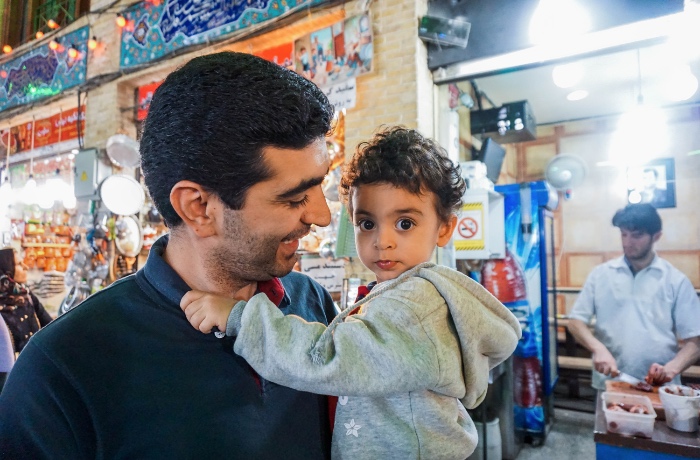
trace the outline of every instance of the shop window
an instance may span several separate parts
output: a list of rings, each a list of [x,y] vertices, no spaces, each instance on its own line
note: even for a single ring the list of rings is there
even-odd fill
[[[64,27],[89,11],[90,0],[8,0],[0,9],[0,20],[2,44],[8,44],[14,48],[34,39],[38,31],[47,32],[53,29],[48,23],[53,20],[52,27]]]

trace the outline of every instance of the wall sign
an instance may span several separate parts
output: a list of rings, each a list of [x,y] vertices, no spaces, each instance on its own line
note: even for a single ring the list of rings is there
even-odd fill
[[[85,132],[85,106],[82,106],[79,112],[78,107],[58,113],[50,117],[34,121],[30,121],[9,128],[9,137],[7,129],[0,130],[0,157],[5,158],[9,142],[10,156],[11,160],[22,161],[25,156],[22,152],[28,152],[33,148],[32,154],[41,154],[43,149],[49,146],[78,138],[78,122],[80,122],[80,131]]]
[[[279,17],[296,9],[323,4],[326,0],[166,0],[157,5],[152,2],[140,2],[133,7],[124,11],[123,15],[127,20],[127,26],[122,29],[120,67],[127,68],[143,64],[162,57],[173,51],[186,46],[208,42],[215,39]]]
[[[305,256],[300,259],[301,272],[309,276],[320,284],[330,292],[340,292],[343,287],[343,280],[345,276],[345,263],[344,259],[328,259],[315,256]]]
[[[86,78],[88,27],[84,27],[71,33],[58,37],[60,43],[58,50],[51,50],[47,44],[0,65],[0,111],[58,94],[84,82]],[[74,46],[78,52],[77,57],[69,57],[68,50]]]

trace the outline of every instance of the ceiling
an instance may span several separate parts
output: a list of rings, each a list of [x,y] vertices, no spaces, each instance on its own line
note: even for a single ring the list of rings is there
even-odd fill
[[[664,107],[678,104],[667,96],[668,80],[679,76],[678,65],[679,61],[665,43],[638,49],[634,49],[580,59],[583,70],[582,78],[578,84],[565,89],[555,86],[552,75],[554,64],[475,79],[477,86],[496,105],[528,99],[539,125],[565,121],[620,114],[635,107],[640,93],[639,74],[641,69],[641,93],[645,104]],[[576,101],[567,101],[567,95],[575,90],[586,90],[589,94],[586,98]],[[696,78],[700,78],[700,58],[696,57],[689,65]],[[696,90],[692,97],[681,104],[700,104],[700,90]],[[469,83],[465,80],[457,85],[464,91],[469,91]],[[490,106],[484,99],[485,108]],[[670,86],[677,88],[678,84]]]

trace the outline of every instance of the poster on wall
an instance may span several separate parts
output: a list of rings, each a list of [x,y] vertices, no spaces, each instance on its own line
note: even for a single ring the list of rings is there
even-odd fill
[[[36,48],[15,58],[0,64],[0,111],[55,95],[84,82],[86,78],[88,27],[84,27],[59,37],[59,47],[55,50],[50,49],[48,44]],[[73,47],[78,51],[77,56],[71,57],[67,51]]]
[[[369,14],[365,13],[338,22],[329,27],[313,32],[298,39],[294,43],[294,69],[300,74],[322,87],[339,83],[371,72],[373,63],[373,37]]]
[[[290,70],[295,70],[293,61],[294,47],[292,42],[289,42],[254,53],[254,55],[275,63]]]
[[[157,88],[161,85],[163,81],[158,81],[149,84],[138,87],[136,91],[137,103],[136,117],[137,121],[142,121],[146,118],[150,105],[153,95]]]
[[[651,161],[643,165],[628,168],[627,173],[627,183],[628,201],[631,203],[648,203],[657,208],[671,208],[676,207],[675,186],[675,170],[673,158],[664,158]]]
[[[127,21],[127,25],[122,29],[120,63],[121,68],[134,67],[163,57],[178,49],[195,44],[207,43],[222,37],[233,34],[257,24],[264,23],[300,10],[323,3],[328,0],[164,0],[160,2],[139,2],[121,13]]]

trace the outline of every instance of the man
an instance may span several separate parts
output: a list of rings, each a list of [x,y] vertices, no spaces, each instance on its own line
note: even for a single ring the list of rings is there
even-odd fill
[[[221,53],[196,58],[170,75],[154,94],[141,142],[142,168],[152,199],[171,231],[154,245],[142,270],[99,292],[34,336],[20,356],[0,397],[0,458],[197,458],[226,455],[242,458],[329,458],[330,430],[326,398],[285,388],[260,379],[241,357],[232,357],[232,342],[193,330],[179,306],[182,296],[191,289],[248,296],[264,291],[286,314],[290,313],[326,324],[335,316],[331,298],[323,288],[304,275],[291,273],[299,241],[313,225],[327,226],[331,218],[320,185],[330,166],[324,136],[329,131],[333,111],[322,91],[301,76],[254,56],[238,53]]]
[[[593,388],[604,390],[606,376],[613,377],[623,372],[656,385],[671,381],[680,384],[680,373],[700,359],[700,302],[688,278],[668,262],[655,254],[653,247],[661,236],[662,222],[656,209],[649,204],[630,204],[616,213],[611,223],[620,229],[624,256],[607,262],[595,268],[589,276],[570,314],[569,330],[579,342],[591,352],[594,369],[592,382]],[[592,334],[587,325],[595,314],[596,321]]]

